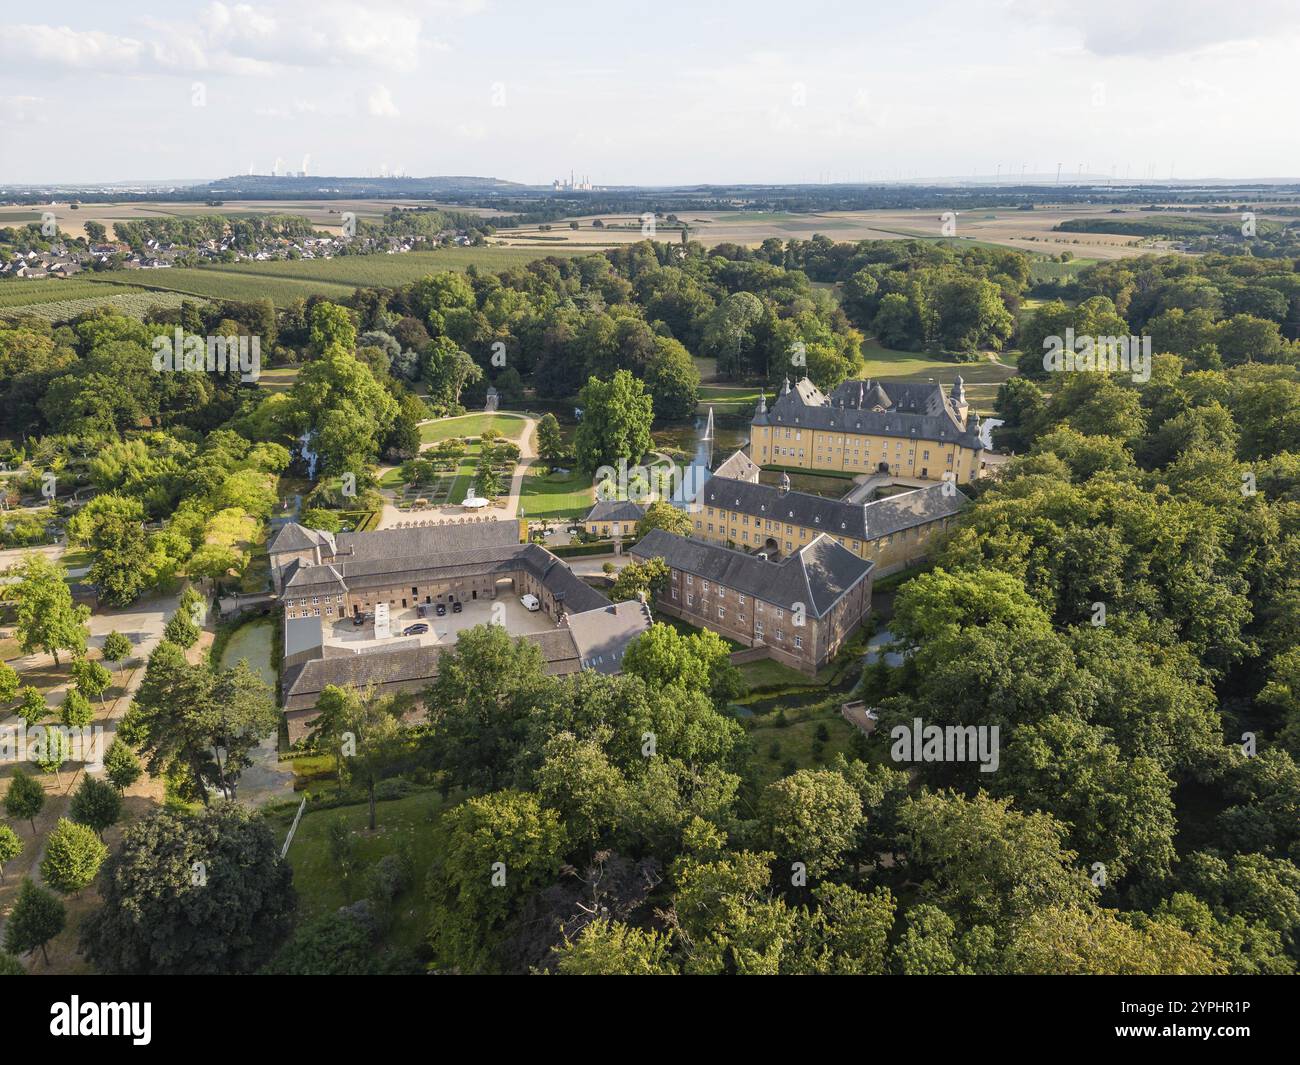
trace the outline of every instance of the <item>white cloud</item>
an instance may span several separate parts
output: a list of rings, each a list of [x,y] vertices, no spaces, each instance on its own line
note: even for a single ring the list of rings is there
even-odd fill
[[[383,117],[398,117],[400,113],[393,100],[389,89],[382,85],[376,85],[370,90],[367,100],[367,109],[370,116]]]
[[[421,19],[394,10],[351,2],[293,3],[284,18],[268,9],[248,4],[229,5],[216,1],[205,11],[202,22],[208,44],[232,55],[289,66],[364,65],[409,72],[417,67],[422,33]]]
[[[170,68],[177,59],[159,44],[97,31],[79,31],[66,26],[20,24],[0,27],[0,60],[16,66],[46,69],[51,68],[129,73]]]
[[[1016,18],[1078,32],[1085,50],[1097,56],[1176,55],[1243,41],[1256,41],[1274,34],[1293,33],[1300,29],[1300,8],[1291,0],[1252,0],[1243,18],[1226,14],[1221,0],[1065,0],[1009,0],[1009,12]]]
[[[228,4],[217,0],[204,9],[196,21],[187,23],[145,18],[141,34],[133,36],[61,26],[29,24],[0,27],[0,60],[23,69],[88,71],[124,74],[218,71],[235,75],[272,73],[279,69],[322,67],[379,68],[405,73],[418,69],[422,51],[446,51],[446,43],[425,36],[421,18],[400,7],[343,0],[289,0],[272,7],[243,3]],[[463,11],[453,8],[452,14],[471,13],[471,3]]]

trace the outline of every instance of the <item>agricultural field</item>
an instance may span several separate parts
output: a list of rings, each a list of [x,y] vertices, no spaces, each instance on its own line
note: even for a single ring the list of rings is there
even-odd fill
[[[538,249],[490,247],[453,248],[389,255],[356,255],[328,259],[245,263],[150,271],[147,281],[133,274],[132,283],[152,290],[180,292],[209,298],[250,301],[268,297],[279,307],[315,294],[333,298],[349,297],[357,287],[399,287],[433,273],[450,270],[462,271],[473,265],[485,271],[500,271],[553,254],[565,256],[586,253],[591,249]]]
[[[151,291],[141,286],[93,280],[51,278],[29,280],[23,279],[0,281],[0,318],[39,317],[53,322],[64,321],[98,307],[111,306],[126,315],[142,318],[153,307],[178,307],[186,298],[176,293]]]
[[[909,239],[929,239],[1009,247],[1045,257],[1069,250],[1079,259],[1106,260],[1169,250],[1169,242],[1152,241],[1121,234],[1054,232],[1054,227],[1067,219],[1101,217],[1109,219],[1150,218],[1150,213],[1127,208],[1114,213],[1109,206],[1074,205],[1040,207],[1028,212],[1010,208],[979,209],[959,212],[955,237],[945,237],[941,232],[942,210],[889,210],[799,213],[781,211],[685,212],[678,217],[689,229],[689,238],[708,246],[729,242],[755,247],[767,238],[808,239],[820,232],[840,241]],[[596,216],[577,217],[578,230],[569,229],[567,221],[552,222],[549,232],[534,226],[499,231],[493,239],[513,245],[548,240],[571,246],[599,247],[643,240],[638,217],[602,215],[603,228],[593,226]],[[659,222],[659,240],[678,240],[679,232],[674,223]],[[1193,209],[1181,213],[1194,216]]]
[[[54,211],[62,230],[75,238],[85,236],[84,223],[90,220],[105,224],[111,237],[113,223],[138,221],[151,218],[199,215],[222,215],[232,218],[269,214],[291,214],[306,217],[315,228],[338,235],[342,232],[342,213],[351,211],[364,219],[378,218],[394,207],[408,209],[413,207],[444,208],[470,214],[489,216],[498,213],[492,210],[452,205],[430,200],[387,199],[303,200],[230,200],[217,207],[201,202],[155,202],[81,203],[75,210],[67,203],[40,206],[20,205],[0,205],[0,227],[14,226],[39,221],[44,211]]]

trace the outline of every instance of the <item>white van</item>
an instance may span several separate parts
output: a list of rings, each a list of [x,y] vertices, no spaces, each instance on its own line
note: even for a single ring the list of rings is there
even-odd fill
[[[538,611],[540,608],[540,602],[537,597],[531,594],[525,594],[519,600],[525,608],[530,611]]]

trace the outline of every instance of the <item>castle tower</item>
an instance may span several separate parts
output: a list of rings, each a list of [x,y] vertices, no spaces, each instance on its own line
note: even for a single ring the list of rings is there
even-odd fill
[[[964,387],[964,379],[958,374],[951,389],[950,396],[951,400],[962,426],[965,427],[969,410],[969,406]]]

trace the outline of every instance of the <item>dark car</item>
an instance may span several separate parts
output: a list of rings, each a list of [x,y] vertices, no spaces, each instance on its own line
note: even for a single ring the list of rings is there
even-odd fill
[[[463,604],[459,601],[453,601],[452,606],[452,612],[455,614],[461,613],[463,609]]]
[[[359,627],[364,625],[366,620],[364,616],[360,614],[355,614],[352,619],[353,625]]]
[[[429,633],[429,626],[424,623],[417,623],[407,626],[403,631],[403,636],[410,636]]]
[[[439,602],[436,606],[436,613],[438,617],[442,617],[446,615],[446,605]]]

